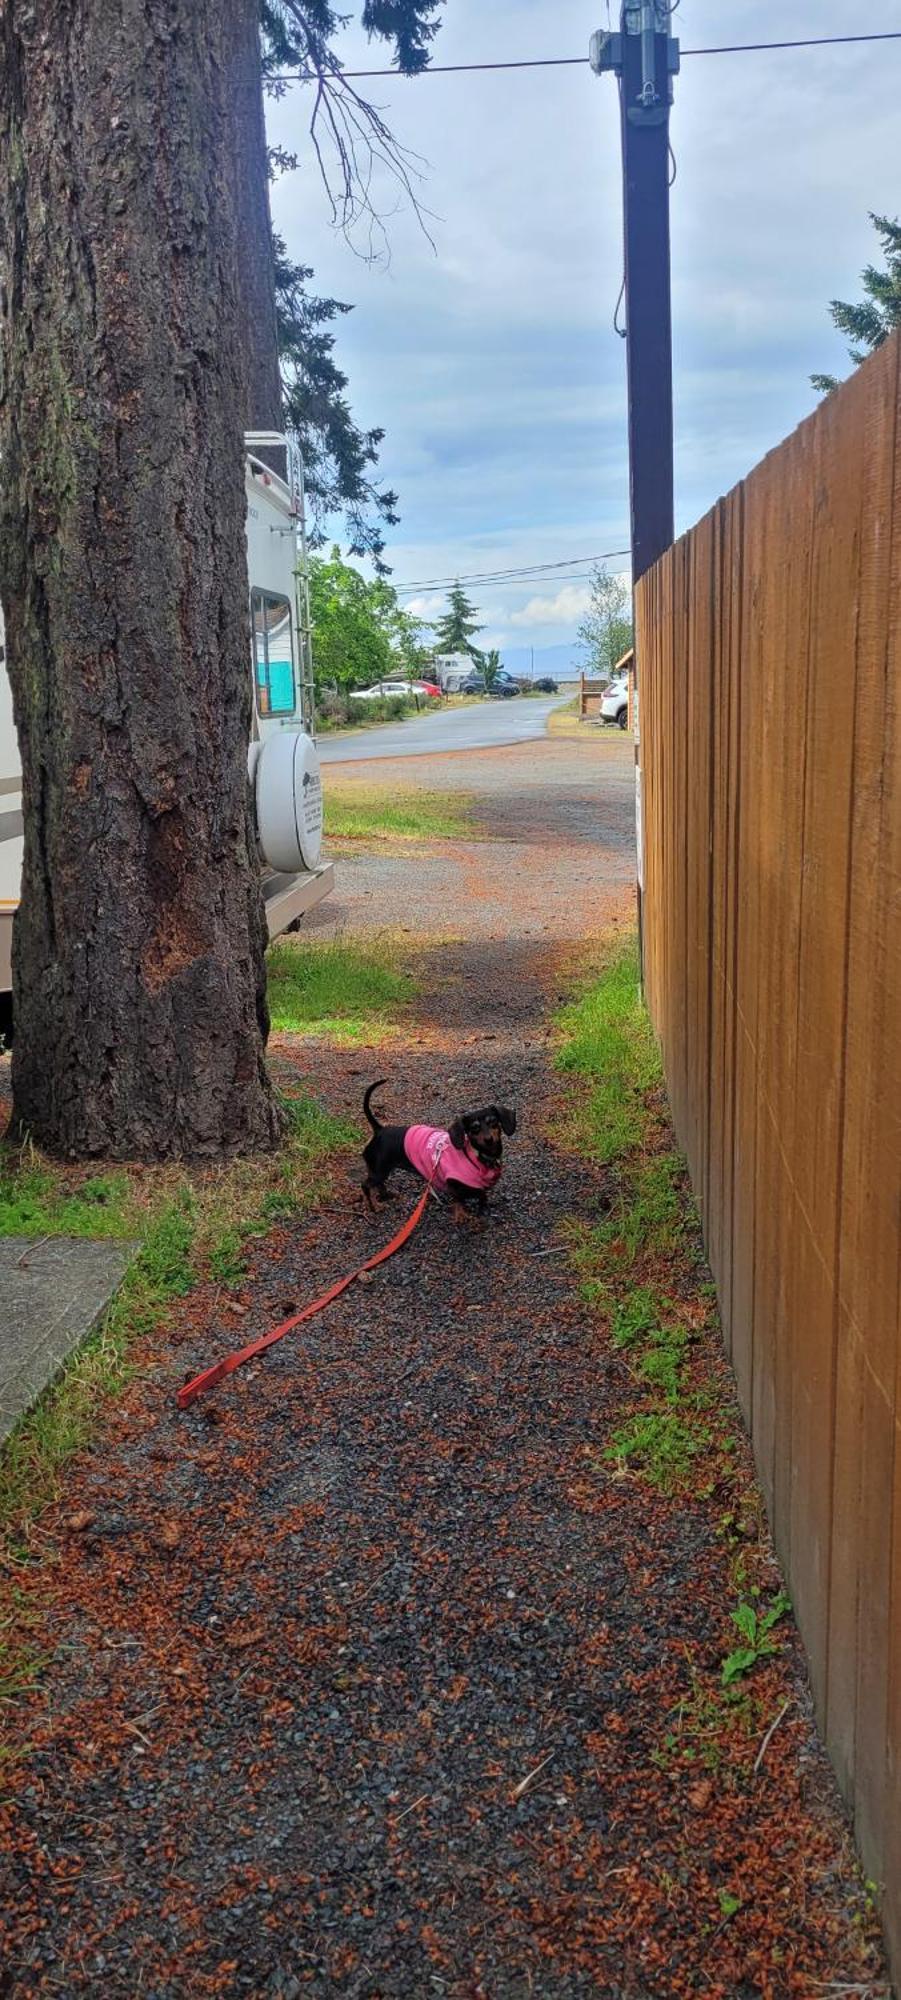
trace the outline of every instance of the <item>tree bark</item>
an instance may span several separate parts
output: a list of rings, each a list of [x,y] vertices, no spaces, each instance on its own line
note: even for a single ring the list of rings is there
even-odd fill
[[[221,14],[259,19],[255,0],[82,0],[2,0],[0,14],[0,594],[24,771],[25,845],[23,891],[14,944],[14,1106],[17,1122],[50,1150],[74,1157],[212,1157],[272,1145],[279,1125],[266,1073],[265,924],[245,771],[251,715],[243,451],[231,45]]]
[[[230,97],[233,120],[232,156],[237,165],[235,193],[239,284],[239,333],[244,369],[244,430],[283,430],[283,408],[279,358],[269,185],[269,160],[265,124],[261,74],[259,6],[230,9]],[[285,474],[284,456],[275,469]]]

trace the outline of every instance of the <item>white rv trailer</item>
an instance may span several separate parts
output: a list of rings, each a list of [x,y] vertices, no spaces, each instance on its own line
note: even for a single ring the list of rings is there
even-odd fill
[[[263,870],[263,886],[270,939],[289,928],[334,888],[334,866],[321,861],[322,801],[318,759],[315,748],[309,604],[306,575],[302,484],[287,452],[285,438],[261,432],[246,438],[247,547],[251,602],[254,708],[249,760]],[[23,843],[21,767],[3,646],[3,628],[0,616],[0,1003],[12,992],[11,955],[13,916],[19,900]],[[279,454],[291,473],[289,482],[273,471],[259,453]]]

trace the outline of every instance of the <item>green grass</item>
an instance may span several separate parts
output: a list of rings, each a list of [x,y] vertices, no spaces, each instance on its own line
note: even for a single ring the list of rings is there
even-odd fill
[[[632,1265],[641,1256],[674,1252],[684,1231],[685,1211],[685,1164],[680,1154],[670,1150],[642,1162],[624,1174],[620,1200],[599,1233],[603,1242],[618,1242],[623,1260]]]
[[[391,789],[355,787],[330,787],[326,790],[324,828],[326,835],[366,841],[394,838],[423,841],[472,835],[472,828],[468,802],[459,795],[428,791],[399,793]]]
[[[193,1254],[197,1226],[196,1207],[188,1187],[165,1203],[147,1225],[145,1240],[116,1295],[102,1325],[76,1353],[56,1380],[15,1428],[0,1454],[0,1524],[36,1514],[56,1490],[58,1473],[67,1458],[84,1443],[92,1428],[99,1402],[128,1376],[127,1353],[131,1344],[158,1324],[170,1302],[189,1291],[195,1276]]]
[[[140,1225],[127,1173],[117,1172],[85,1180],[76,1190],[70,1190],[31,1152],[0,1160],[0,1235],[39,1237],[59,1235],[96,1238],[125,1237],[139,1233]]]
[[[661,1081],[660,1059],[650,1023],[640,995],[636,944],[631,940],[617,951],[599,979],[558,1015],[557,1024],[563,1039],[556,1058],[559,1070],[583,1079],[588,1086],[571,1108],[580,1149],[601,1164],[612,1164],[639,1146],[646,1126],[645,1093]]]
[[[104,1401],[130,1377],[133,1345],[160,1326],[178,1300],[207,1277],[228,1288],[246,1276],[248,1247],[275,1224],[313,1206],[327,1188],[330,1164],[341,1149],[357,1142],[356,1128],[333,1116],[307,1094],[281,1098],[285,1132],[280,1150],[272,1156],[232,1162],[219,1170],[191,1175],[181,1169],[131,1174],[126,1170],[73,1185],[72,1170],[55,1167],[28,1148],[8,1153],[0,1165],[0,1232],[37,1236],[67,1234],[140,1238],[140,1246],[102,1323],[15,1428],[0,1452],[0,1528],[23,1527],[58,1490],[59,1476],[68,1458],[88,1441]]]
[[[626,1356],[641,1404],[609,1437],[603,1458],[641,1476],[668,1494],[697,1482],[695,1462],[712,1442],[704,1420],[705,1400],[686,1386],[686,1367],[699,1318],[697,1298],[688,1317],[671,1294],[684,1291],[694,1213],[684,1165],[660,1112],[660,1058],[639,991],[635,940],[621,941],[605,969],[558,1017],[560,1071],[579,1078],[569,1129],[578,1150],[608,1168],[608,1211],[601,1222],[569,1229],[570,1251],[581,1279],[581,1295],[606,1323],[612,1346]]]
[[[272,1026],[276,1031],[321,1036],[344,1041],[359,1041],[390,1026],[417,989],[412,974],[396,964],[396,953],[388,944],[374,943],[363,945],[338,940],[321,943],[276,944],[268,953],[269,1003]]]

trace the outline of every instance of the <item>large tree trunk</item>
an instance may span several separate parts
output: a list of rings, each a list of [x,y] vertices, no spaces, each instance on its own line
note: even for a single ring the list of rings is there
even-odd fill
[[[0,8],[0,305],[3,345],[0,385],[0,591],[24,770],[26,832],[23,892],[14,945],[14,1099],[17,1122],[50,1149],[75,1156],[204,1157],[270,1145],[279,1126],[265,1070],[265,928],[245,771],[251,705],[242,441],[244,374],[240,350],[230,28],[222,28],[223,11],[258,21],[254,0],[4,0]]]
[[[232,139],[233,156],[238,165],[236,180],[236,217],[239,284],[239,332],[245,371],[244,430],[283,430],[283,413],[278,344],[267,147],[261,79],[259,4],[248,8],[242,5],[230,10]],[[284,454],[276,469],[284,473]]]

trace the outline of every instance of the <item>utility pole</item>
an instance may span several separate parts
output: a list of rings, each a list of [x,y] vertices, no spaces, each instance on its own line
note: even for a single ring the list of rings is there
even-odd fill
[[[670,171],[669,119],[674,77],[679,68],[679,42],[670,35],[671,0],[624,0],[619,34],[598,31],[591,40],[590,59],[595,74],[615,73],[620,81],[624,194],[625,282],[633,579],[636,584],[674,539],[673,428],[669,198]]]
[[[669,120],[674,77],[679,71],[679,43],[671,34],[672,0],[623,0],[619,34],[596,32],[591,38],[590,61],[595,74],[614,73],[620,83],[624,200],[625,294],[628,382],[628,414],[633,588],[674,540],[674,482],[671,283],[669,208],[670,168]],[[635,738],[638,932],[642,983],[644,966],[643,943],[644,856],[640,730],[640,660],[635,656]]]

